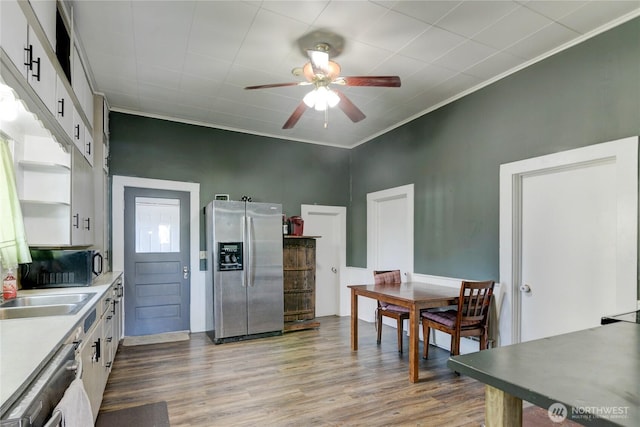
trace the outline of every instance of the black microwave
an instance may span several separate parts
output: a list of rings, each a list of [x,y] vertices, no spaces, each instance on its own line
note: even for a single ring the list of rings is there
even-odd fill
[[[41,250],[31,249],[32,263],[20,265],[20,282],[22,289],[47,288],[90,286],[95,279],[102,273],[103,261],[102,255],[98,251],[92,250]]]

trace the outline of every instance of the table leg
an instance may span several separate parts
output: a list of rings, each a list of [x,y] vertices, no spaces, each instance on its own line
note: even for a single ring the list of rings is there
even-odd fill
[[[410,334],[409,341],[409,379],[411,383],[416,383],[419,379],[419,316],[419,312],[414,305],[410,308],[409,329],[410,327],[409,334]]]
[[[351,347],[352,351],[356,351],[358,348],[358,297],[355,290],[351,288]]]
[[[485,423],[486,427],[518,426],[522,426],[522,400],[490,385],[485,385]]]

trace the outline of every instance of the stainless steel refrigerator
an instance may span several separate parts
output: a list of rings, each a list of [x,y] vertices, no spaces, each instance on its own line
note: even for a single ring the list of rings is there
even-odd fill
[[[206,282],[206,331],[213,342],[217,344],[225,342],[281,334],[284,326],[283,266],[282,208],[280,204],[214,200],[206,208],[207,259]]]

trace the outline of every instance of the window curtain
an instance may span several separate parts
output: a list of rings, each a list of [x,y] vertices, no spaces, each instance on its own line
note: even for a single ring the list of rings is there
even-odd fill
[[[8,142],[0,136],[0,260],[4,269],[17,266],[19,264],[31,262],[31,258],[29,248],[27,243],[22,214],[18,197],[12,157],[9,149]]]

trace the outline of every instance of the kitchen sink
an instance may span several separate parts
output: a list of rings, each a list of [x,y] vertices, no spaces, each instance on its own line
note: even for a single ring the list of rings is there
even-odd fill
[[[80,293],[77,294],[39,295],[18,297],[0,304],[0,320],[22,318],[76,314],[96,293]]]

